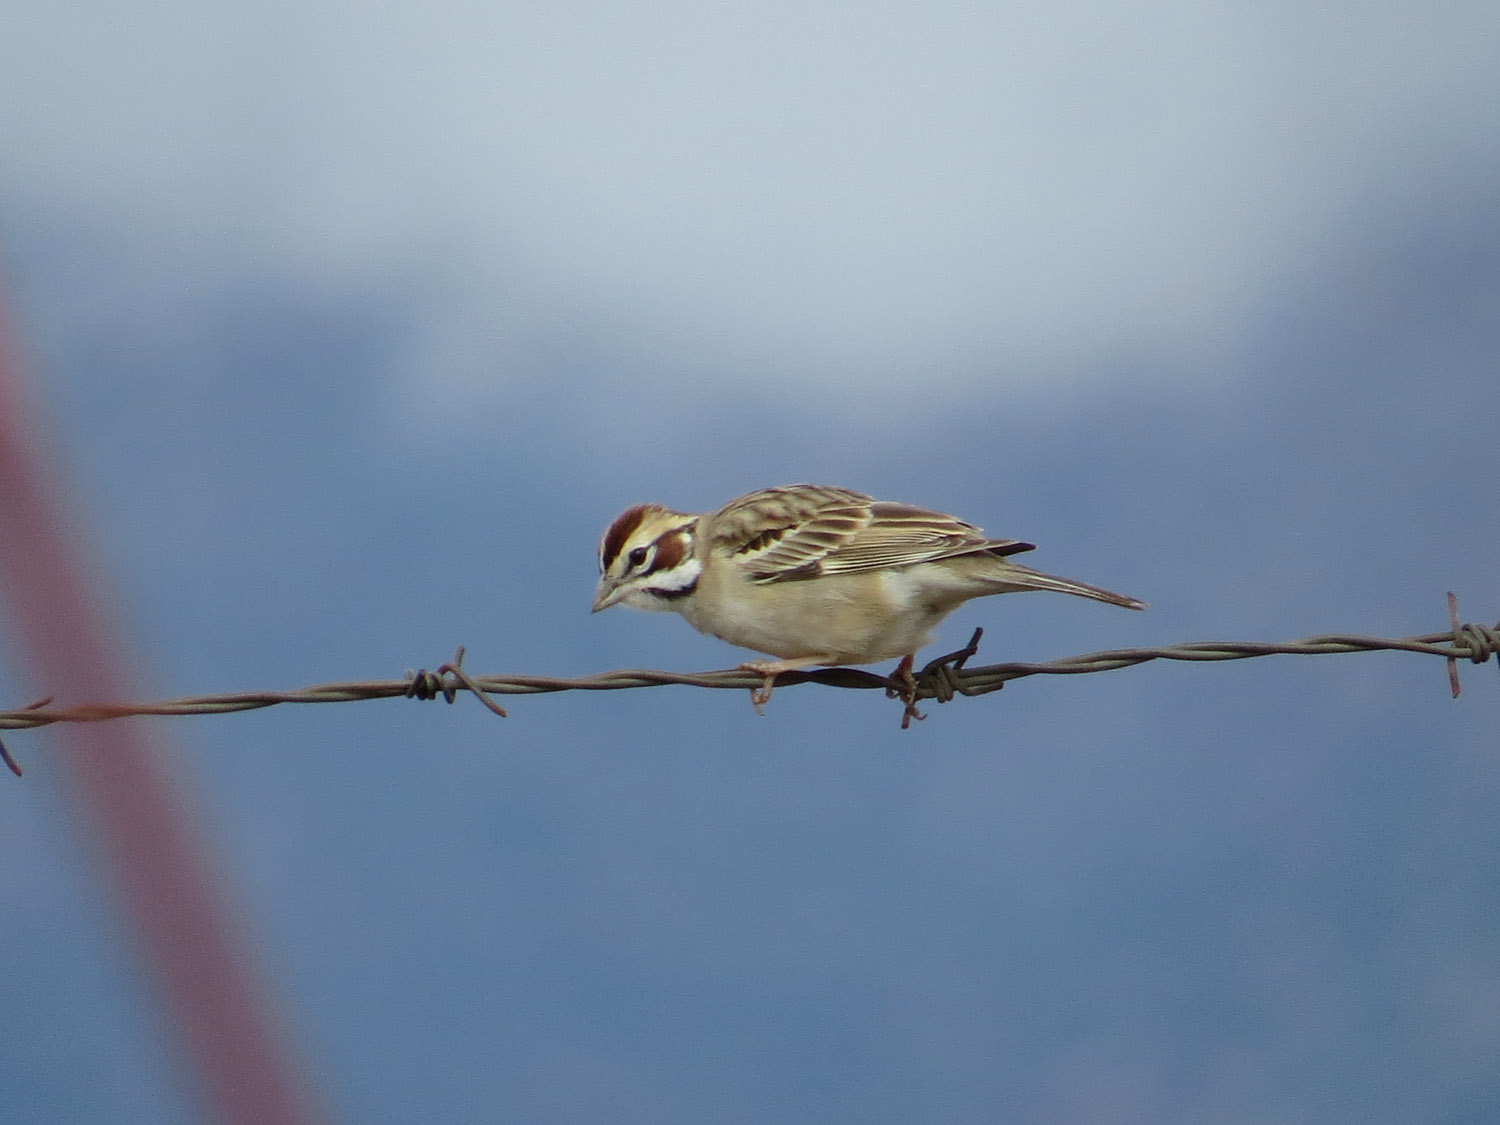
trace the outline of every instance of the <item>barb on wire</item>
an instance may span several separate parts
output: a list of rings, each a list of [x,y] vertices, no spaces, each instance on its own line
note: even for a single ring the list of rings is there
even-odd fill
[[[452,661],[439,666],[436,672],[430,673],[423,669],[413,673],[408,669],[405,696],[429,701],[440,695],[451,705],[460,689],[468,690],[493,713],[502,718],[508,717],[507,712],[464,672],[461,665],[465,654],[465,646],[459,646]]]
[[[1096,652],[1042,662],[1012,662],[973,667],[966,664],[977,652],[983,629],[976,629],[967,646],[929,662],[919,673],[901,670],[888,676],[858,668],[834,667],[782,672],[774,678],[776,688],[809,682],[850,689],[878,689],[903,702],[902,728],[925,717],[915,705],[924,700],[951,701],[956,695],[979,696],[1001,689],[1007,682],[1033,675],[1071,675],[1119,669],[1155,660],[1203,662],[1235,660],[1274,655],[1321,655],[1385,650],[1435,655],[1446,660],[1452,697],[1460,695],[1456,661],[1465,659],[1480,665],[1500,652],[1500,627],[1459,622],[1456,598],[1448,594],[1449,631],[1395,639],[1340,634],[1317,636],[1286,643],[1240,642],[1200,642]],[[213,714],[252,710],[281,704],[345,702],[391,698],[442,699],[451,704],[460,692],[470,693],[500,718],[507,713],[491,696],[548,693],[575,690],[599,691],[673,685],[756,691],[764,686],[763,673],[743,668],[695,673],[626,669],[577,678],[524,675],[472,676],[462,668],[464,649],[460,647],[452,660],[432,671],[408,672],[403,680],[324,684],[299,690],[211,695],[138,704],[100,703],[53,707],[50,697],[16,710],[0,711],[0,730],[29,729],[59,723],[99,722],[134,716]],[[19,777],[22,768],[0,742],[0,760]]]

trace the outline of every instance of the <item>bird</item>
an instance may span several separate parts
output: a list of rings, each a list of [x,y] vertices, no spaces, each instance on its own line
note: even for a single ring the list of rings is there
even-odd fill
[[[769,699],[778,673],[820,666],[868,664],[899,658],[895,675],[914,693],[913,660],[939,623],[963,603],[982,596],[1030,590],[1058,591],[1133,609],[1147,608],[1139,599],[1023,566],[1009,557],[1035,548],[1022,540],[989,538],[975,525],[935,510],[876,499],[856,491],[828,485],[795,484],[752,491],[707,514],[682,513],[654,503],[632,505],[614,519],[600,539],[593,613],[618,605],[680,613],[696,630],[775,659],[746,661],[738,667],[763,675],[761,687],[751,693],[758,710]]]

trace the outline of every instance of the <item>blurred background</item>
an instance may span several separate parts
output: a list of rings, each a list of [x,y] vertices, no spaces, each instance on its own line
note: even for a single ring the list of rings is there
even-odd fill
[[[1500,619],[1500,499],[1491,458],[1500,411],[1500,10],[1491,4],[869,5],[154,3],[123,9],[19,0],[0,19],[0,282],[35,424],[130,657],[131,690],[147,698],[395,677],[467,646],[469,671],[583,675],[625,665],[701,671],[745,658],[671,615],[589,614],[598,533],[625,505],[648,499],[696,512],[760,486],[812,479],[941,509],[1040,546],[1028,563],[1147,599],[1146,614],[1045,594],[970,603],[944,627],[944,650],[983,624],[989,662],[1201,639],[1285,640],[1330,631],[1399,636],[1445,629],[1448,589],[1468,620]],[[288,1052],[332,1120],[1480,1122],[1500,1117],[1500,681],[1468,665],[1458,702],[1433,657],[1373,654],[1137,668],[1106,675],[1022,681],[899,730],[900,707],[864,693],[785,688],[758,719],[742,694],[675,689],[515,698],[504,721],[474,704],[365,703],[160,722],[156,730]],[[12,1122],[198,1121],[211,1113],[71,793],[46,734],[9,736],[27,778],[0,777],[0,1101]],[[48,693],[9,629],[3,707]]]

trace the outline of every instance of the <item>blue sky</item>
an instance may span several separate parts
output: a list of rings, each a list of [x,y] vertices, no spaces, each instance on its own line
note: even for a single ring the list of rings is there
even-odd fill
[[[1037,544],[1036,565],[1146,598],[1144,615],[1044,594],[970,604],[943,631],[946,646],[983,624],[989,659],[1037,659],[1129,644],[1439,630],[1450,588],[1470,619],[1500,619],[1500,505],[1486,456],[1500,415],[1500,132],[1493,109],[1500,20],[1490,6],[1062,6],[989,13],[962,7],[529,6],[158,5],[121,18],[66,4],[14,7],[0,48],[0,271],[53,446],[151,697],[395,676],[468,645],[470,670],[573,675],[616,667],[723,668],[742,656],[667,615],[589,614],[597,533],[629,502],[707,509],[753,487],[811,478],[940,508]],[[344,1120],[1480,1121],[1500,1113],[1500,882],[1495,875],[1499,689],[1493,668],[1468,669],[1456,703],[1437,660],[1384,654],[1142,669],[1017,685],[942,708],[904,734],[891,703],[812,687],[780,691],[762,719],[740,695],[677,689],[516,699],[505,722],[472,704],[319,706],[168,724],[224,873],[321,1094]],[[68,815],[42,736],[12,737],[29,776],[4,788],[0,1100],[25,1121],[197,1120],[143,974]]]

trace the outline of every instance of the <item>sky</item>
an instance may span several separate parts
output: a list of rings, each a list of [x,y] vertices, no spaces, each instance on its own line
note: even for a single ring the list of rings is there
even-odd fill
[[[467,648],[470,671],[581,675],[618,667],[720,669],[746,657],[669,615],[589,614],[598,533],[631,502],[706,511],[753,487],[811,479],[936,508],[1038,545],[1033,565],[1143,597],[1146,614],[1045,594],[970,603],[941,632],[945,649],[982,624],[990,661],[1207,639],[1284,640],[1333,631],[1399,636],[1442,630],[1451,589],[1469,620],[1500,620],[1500,508],[1487,457],[1500,413],[1500,125],[1494,109],[1500,17],[1491,4],[876,6],[314,4],[9,5],[0,37],[0,279],[42,428],[147,695],[158,697],[398,676]],[[811,686],[780,690],[761,718],[741,695],[679,688],[515,698],[501,721],[474,704],[363,703],[162,723],[295,1050],[335,1120],[1483,1121],[1500,1114],[1499,686],[1492,667],[1465,667],[1458,701],[1434,658],[1376,654],[1168,666],[1015,683],[999,694],[942,705],[903,733],[895,703]],[[16,1121],[202,1120],[147,975],[39,735],[10,736],[28,776],[1,787],[0,1103]],[[1,623],[12,706],[42,693]]]

